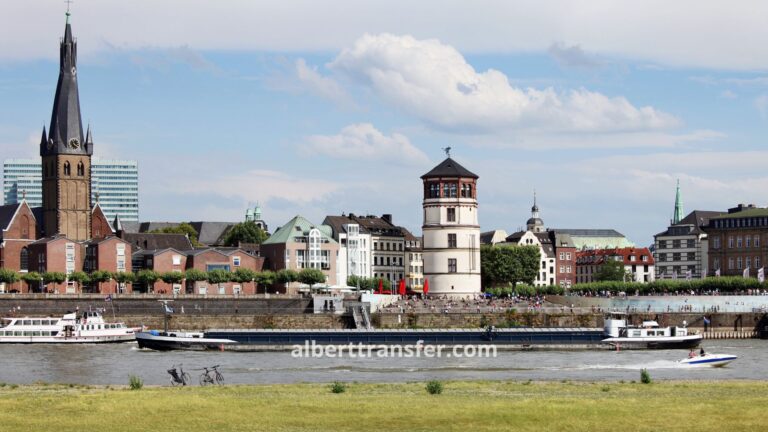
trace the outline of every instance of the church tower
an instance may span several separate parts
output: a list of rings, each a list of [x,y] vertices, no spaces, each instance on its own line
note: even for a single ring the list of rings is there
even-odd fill
[[[536,199],[536,194],[534,190],[534,198],[533,205],[531,209],[531,218],[528,219],[526,223],[527,230],[536,233],[544,232],[545,230],[543,221],[540,217]]]
[[[50,124],[47,135],[44,127],[40,144],[40,153],[42,160],[44,228],[46,235],[62,234],[75,241],[88,240],[91,236],[91,158],[93,146],[90,128],[84,136],[81,117],[77,81],[77,43],[72,34],[68,10],[64,35],[60,42],[60,68]]]
[[[680,221],[684,218],[684,214],[682,198],[680,188],[679,178],[677,181],[675,203],[673,215],[671,222],[671,225],[675,225],[680,223]]]
[[[478,220],[477,184],[478,176],[466,169],[451,158],[446,148],[448,158],[422,177],[424,189],[423,208],[424,212],[423,235],[423,251],[424,275],[429,284],[429,295],[465,296],[481,293],[480,254],[480,228]]]

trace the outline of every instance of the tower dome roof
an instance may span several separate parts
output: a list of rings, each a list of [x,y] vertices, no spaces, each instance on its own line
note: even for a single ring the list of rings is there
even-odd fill
[[[423,179],[435,177],[465,177],[477,179],[478,176],[465,168],[451,158],[449,157],[442,162],[430,171],[422,176],[420,177]]]

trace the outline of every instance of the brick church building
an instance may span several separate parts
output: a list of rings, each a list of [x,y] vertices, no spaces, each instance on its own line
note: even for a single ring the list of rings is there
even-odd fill
[[[73,36],[68,11],[64,35],[60,42],[60,68],[49,127],[43,129],[39,147],[42,165],[42,207],[32,209],[23,198],[20,203],[0,206],[0,267],[23,274],[33,272],[59,272],[68,275],[74,272],[104,270],[112,272],[133,272],[133,262],[141,263],[137,269],[162,270],[143,262],[141,258],[149,254],[156,254],[169,247],[177,247],[179,255],[196,257],[185,261],[194,262],[194,269],[225,268],[230,260],[234,260],[233,270],[242,262],[253,270],[260,271],[264,259],[236,248],[207,254],[194,249],[188,239],[182,234],[145,234],[139,242],[122,231],[119,219],[110,222],[97,202],[91,201],[91,160],[94,144],[90,126],[84,132],[79,100],[77,76],[77,42]],[[82,292],[83,288],[68,278],[66,282],[44,284],[40,281],[16,282],[10,286],[0,283],[0,292],[40,292],[73,293]],[[88,290],[106,294],[130,292],[134,287],[110,281],[91,285]],[[250,283],[219,289],[221,294],[241,293],[250,295],[256,288]],[[167,271],[185,271],[187,267],[178,267]],[[144,286],[144,291],[153,292],[153,287]],[[176,288],[168,287],[168,292]]]

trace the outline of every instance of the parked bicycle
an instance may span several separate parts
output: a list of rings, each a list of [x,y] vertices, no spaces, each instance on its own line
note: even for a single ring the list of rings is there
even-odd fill
[[[185,386],[191,381],[191,377],[188,373],[183,371],[182,364],[174,365],[170,369],[166,371],[171,375],[170,381],[172,386]]]
[[[205,367],[203,368],[204,372],[200,376],[200,385],[203,386],[210,384],[215,384],[222,385],[224,382],[224,378],[222,374],[217,370],[220,365],[216,365],[207,368]]]

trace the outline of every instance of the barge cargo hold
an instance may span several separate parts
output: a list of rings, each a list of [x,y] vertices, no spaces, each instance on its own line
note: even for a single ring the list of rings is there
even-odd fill
[[[173,343],[173,337],[157,337],[161,334],[140,333],[136,335],[140,347],[163,350],[181,349],[198,350],[202,349],[215,350],[252,351],[290,349],[295,346],[313,342],[319,345],[403,345],[420,343],[426,345],[472,345],[493,344],[501,348],[520,349],[581,349],[605,347],[602,343],[604,336],[602,329],[590,328],[506,328],[502,329],[383,329],[361,330],[274,330],[270,329],[260,330],[219,329],[204,331],[200,340],[185,340],[183,344]],[[235,342],[220,345],[207,343],[212,340],[223,340]],[[169,332],[161,336],[171,336]]]

